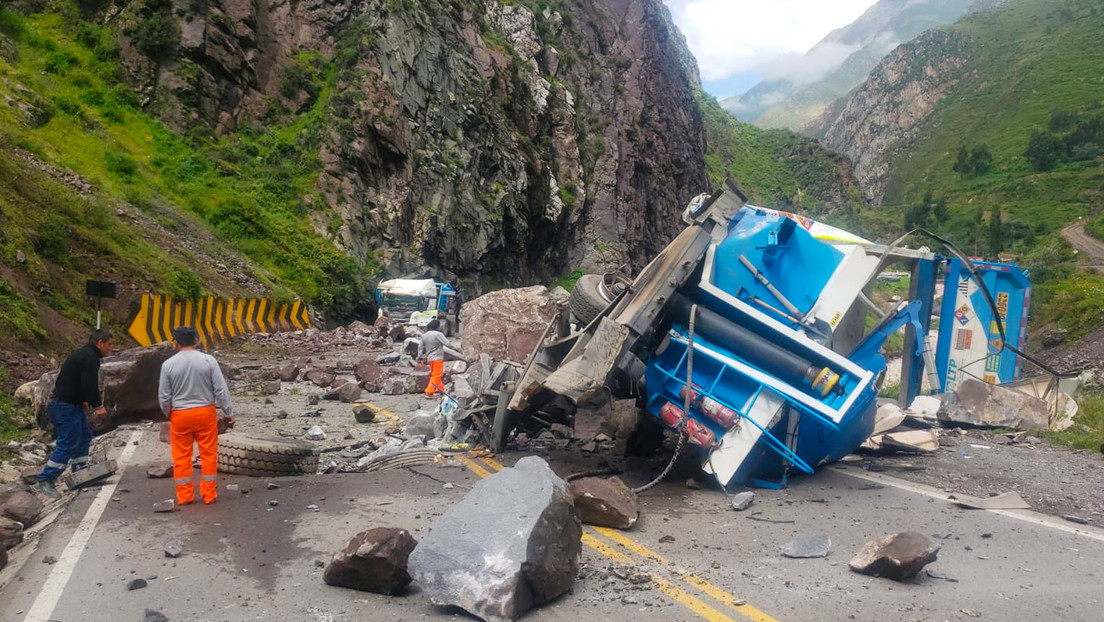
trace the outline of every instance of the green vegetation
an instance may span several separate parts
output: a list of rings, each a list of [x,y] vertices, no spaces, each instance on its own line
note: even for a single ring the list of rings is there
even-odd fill
[[[356,302],[366,297],[367,284],[377,267],[360,265],[311,228],[308,218],[314,203],[310,194],[322,166],[317,154],[335,81],[333,69],[315,52],[300,53],[284,75],[284,88],[311,95],[304,113],[297,115],[278,114],[264,130],[244,129],[225,137],[212,137],[198,131],[186,136],[172,131],[139,108],[137,99],[125,81],[111,33],[103,28],[56,12],[25,16],[0,9],[0,32],[16,43],[15,60],[0,58],[0,77],[26,86],[31,93],[50,94],[49,106],[58,111],[38,127],[28,126],[16,108],[0,106],[0,145],[13,144],[84,176],[107,196],[96,200],[93,220],[83,208],[34,188],[14,189],[0,204],[6,216],[20,220],[22,235],[30,237],[37,257],[61,265],[69,265],[75,241],[112,246],[115,253],[132,261],[142,256],[142,262],[172,294],[193,297],[203,293],[200,278],[181,263],[167,260],[160,249],[133,245],[106,214],[109,197],[121,197],[153,214],[165,206],[180,206],[211,224],[219,236],[262,268],[260,275],[281,299],[299,295],[334,318],[349,317]],[[121,20],[143,52],[156,58],[175,45],[174,33],[158,24],[159,16],[169,18],[170,2],[149,0],[130,6]],[[64,202],[64,218],[53,221],[48,206]],[[56,0],[51,9],[68,7],[67,0]],[[0,92],[15,97],[10,87],[0,83]],[[24,201],[27,191],[38,199]]]
[[[1104,4],[1099,0],[1020,0],[968,16],[949,28],[964,34],[966,63],[956,75],[958,82],[921,127],[916,141],[895,159],[883,209],[900,214],[931,188],[947,201],[947,216],[931,226],[967,251],[990,255],[994,250],[1023,254],[1085,212],[1088,193],[1104,186],[1104,164],[1099,157],[1089,158],[1101,144],[1099,102],[1104,99]]]
[[[581,270],[578,269],[569,274],[561,277],[553,282],[551,287],[553,288],[557,286],[562,287],[568,291],[572,291],[576,283],[585,273]]]
[[[768,207],[797,210],[814,215],[825,212],[828,206],[857,203],[859,198],[856,190],[848,186],[843,176],[841,156],[824,148],[816,140],[800,136],[787,130],[765,130],[738,121],[722,108],[712,96],[699,91],[696,96],[706,130],[707,146],[705,159],[707,174],[711,187],[716,188],[729,176],[734,178],[752,202]]]
[[[1089,450],[1094,452],[1099,451],[1104,447],[1104,394],[1098,390],[1081,392],[1076,399],[1078,406],[1078,413],[1075,417],[1073,426],[1064,431],[1050,434],[1050,439],[1058,443],[1079,449]]]

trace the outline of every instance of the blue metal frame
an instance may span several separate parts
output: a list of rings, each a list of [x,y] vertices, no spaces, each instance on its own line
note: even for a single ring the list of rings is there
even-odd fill
[[[931,329],[936,283],[939,264],[934,259],[919,259],[914,263],[910,285],[909,300],[920,303],[916,313],[916,321],[910,323],[906,326],[905,343],[916,341],[918,348],[912,352],[905,351],[903,355],[899,402],[903,407],[907,407],[921,392],[925,363],[923,359],[924,341]]]

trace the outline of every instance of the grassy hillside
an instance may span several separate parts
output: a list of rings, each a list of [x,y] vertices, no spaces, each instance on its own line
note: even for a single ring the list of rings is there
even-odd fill
[[[767,207],[799,210],[811,214],[823,214],[858,202],[860,196],[857,189],[850,183],[846,159],[826,149],[816,141],[785,130],[766,130],[738,121],[722,108],[714,97],[698,91],[698,106],[702,113],[707,133],[706,165],[711,187],[717,187],[728,176],[735,178],[753,203]]]
[[[110,206],[118,198],[139,209],[143,216],[185,238],[199,237],[190,228],[218,235],[208,246],[226,245],[249,259],[251,275],[269,294],[279,298],[303,297],[322,310],[341,316],[361,297],[366,273],[308,225],[306,198],[321,166],[316,157],[322,116],[332,82],[327,75],[317,75],[320,93],[311,111],[295,119],[275,120],[266,132],[241,132],[229,137],[185,136],[173,132],[141,110],[138,98],[125,83],[114,38],[104,29],[80,19],[75,4],[61,1],[50,4],[54,12],[27,16],[5,9],[0,12],[0,94],[10,105],[0,107],[0,148],[4,169],[0,169],[0,204],[5,224],[0,244],[0,269],[7,271],[4,288],[11,291],[16,275],[34,280],[30,270],[50,272],[47,283],[66,282],[70,289],[82,286],[83,274],[102,274],[103,265],[117,262],[147,276],[157,290],[182,295],[234,293],[230,284],[201,273],[192,259],[171,251],[171,245],[141,242],[149,227],[124,223]],[[94,189],[91,199],[76,198],[51,186],[49,178],[23,176],[11,149],[18,148],[85,177]],[[75,290],[39,298],[69,320],[83,321],[81,293]],[[0,317],[26,317],[27,293],[0,291]],[[23,335],[38,332],[34,326],[19,319]],[[17,249],[30,259],[24,263],[16,262]]]
[[[893,163],[893,180],[887,193],[887,208],[903,212],[929,191],[948,200],[948,218],[936,226],[964,247],[990,253],[997,251],[1024,252],[1034,247],[1048,233],[1085,214],[1095,191],[1104,190],[1104,160],[1098,157],[1060,163],[1051,170],[1036,170],[1025,156],[1032,134],[1049,129],[1053,116],[1066,114],[1085,119],[1094,116],[1104,100],[1104,0],[1021,0],[997,9],[971,15],[951,27],[970,37],[968,64],[963,68],[961,81],[925,122],[920,140],[910,153],[898,154]],[[979,148],[991,154],[989,165],[965,170],[954,166],[963,147],[971,157]],[[1000,236],[985,239],[974,224],[991,218],[999,207],[1003,226]]]

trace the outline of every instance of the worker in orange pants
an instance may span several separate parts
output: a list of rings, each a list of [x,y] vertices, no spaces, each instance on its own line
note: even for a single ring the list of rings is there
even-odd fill
[[[162,411],[170,418],[170,437],[176,487],[176,498],[179,505],[185,505],[195,501],[192,467],[193,443],[198,443],[201,463],[201,495],[205,504],[213,503],[217,498],[217,473],[218,405],[229,420],[229,427],[233,427],[232,407],[228,387],[217,361],[212,357],[195,349],[198,337],[193,327],[178,327],[173,334],[173,343],[178,351],[161,366],[159,388],[159,400]]]
[[[200,493],[205,504],[213,503],[217,497],[217,444],[218,436],[217,413],[214,405],[173,410],[170,419],[170,435],[177,503],[182,506],[191,503],[195,500],[195,487],[192,470],[193,442],[198,444],[201,463]]]
[[[419,361],[428,362],[431,373],[428,385],[425,391],[425,395],[433,395],[437,393],[443,393],[445,389],[443,378],[444,350],[449,344],[447,337],[439,331],[440,325],[439,320],[432,320],[426,326],[427,330],[421,339],[419,350]]]

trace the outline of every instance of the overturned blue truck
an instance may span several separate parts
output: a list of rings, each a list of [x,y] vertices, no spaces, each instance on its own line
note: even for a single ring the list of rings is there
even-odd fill
[[[1012,265],[969,261],[967,257],[879,244],[798,215],[751,206],[731,182],[720,191],[694,200],[682,215],[688,226],[628,284],[607,290],[608,306],[574,331],[566,311],[549,326],[508,399],[500,401],[492,432],[493,447],[501,451],[514,427],[544,411],[608,396],[637,398],[651,416],[680,433],[680,441],[700,452],[703,469],[724,485],[784,486],[790,473],[808,473],[855,450],[873,431],[878,394],[887,364],[881,348],[889,336],[904,327],[905,343],[899,398],[905,407],[922,391],[941,393],[968,376],[999,384],[1018,378],[1030,298],[1030,285],[1024,272]],[[904,263],[910,273],[908,296],[887,312],[870,301],[868,293],[878,274]],[[945,288],[936,344],[929,338],[938,284]]]

